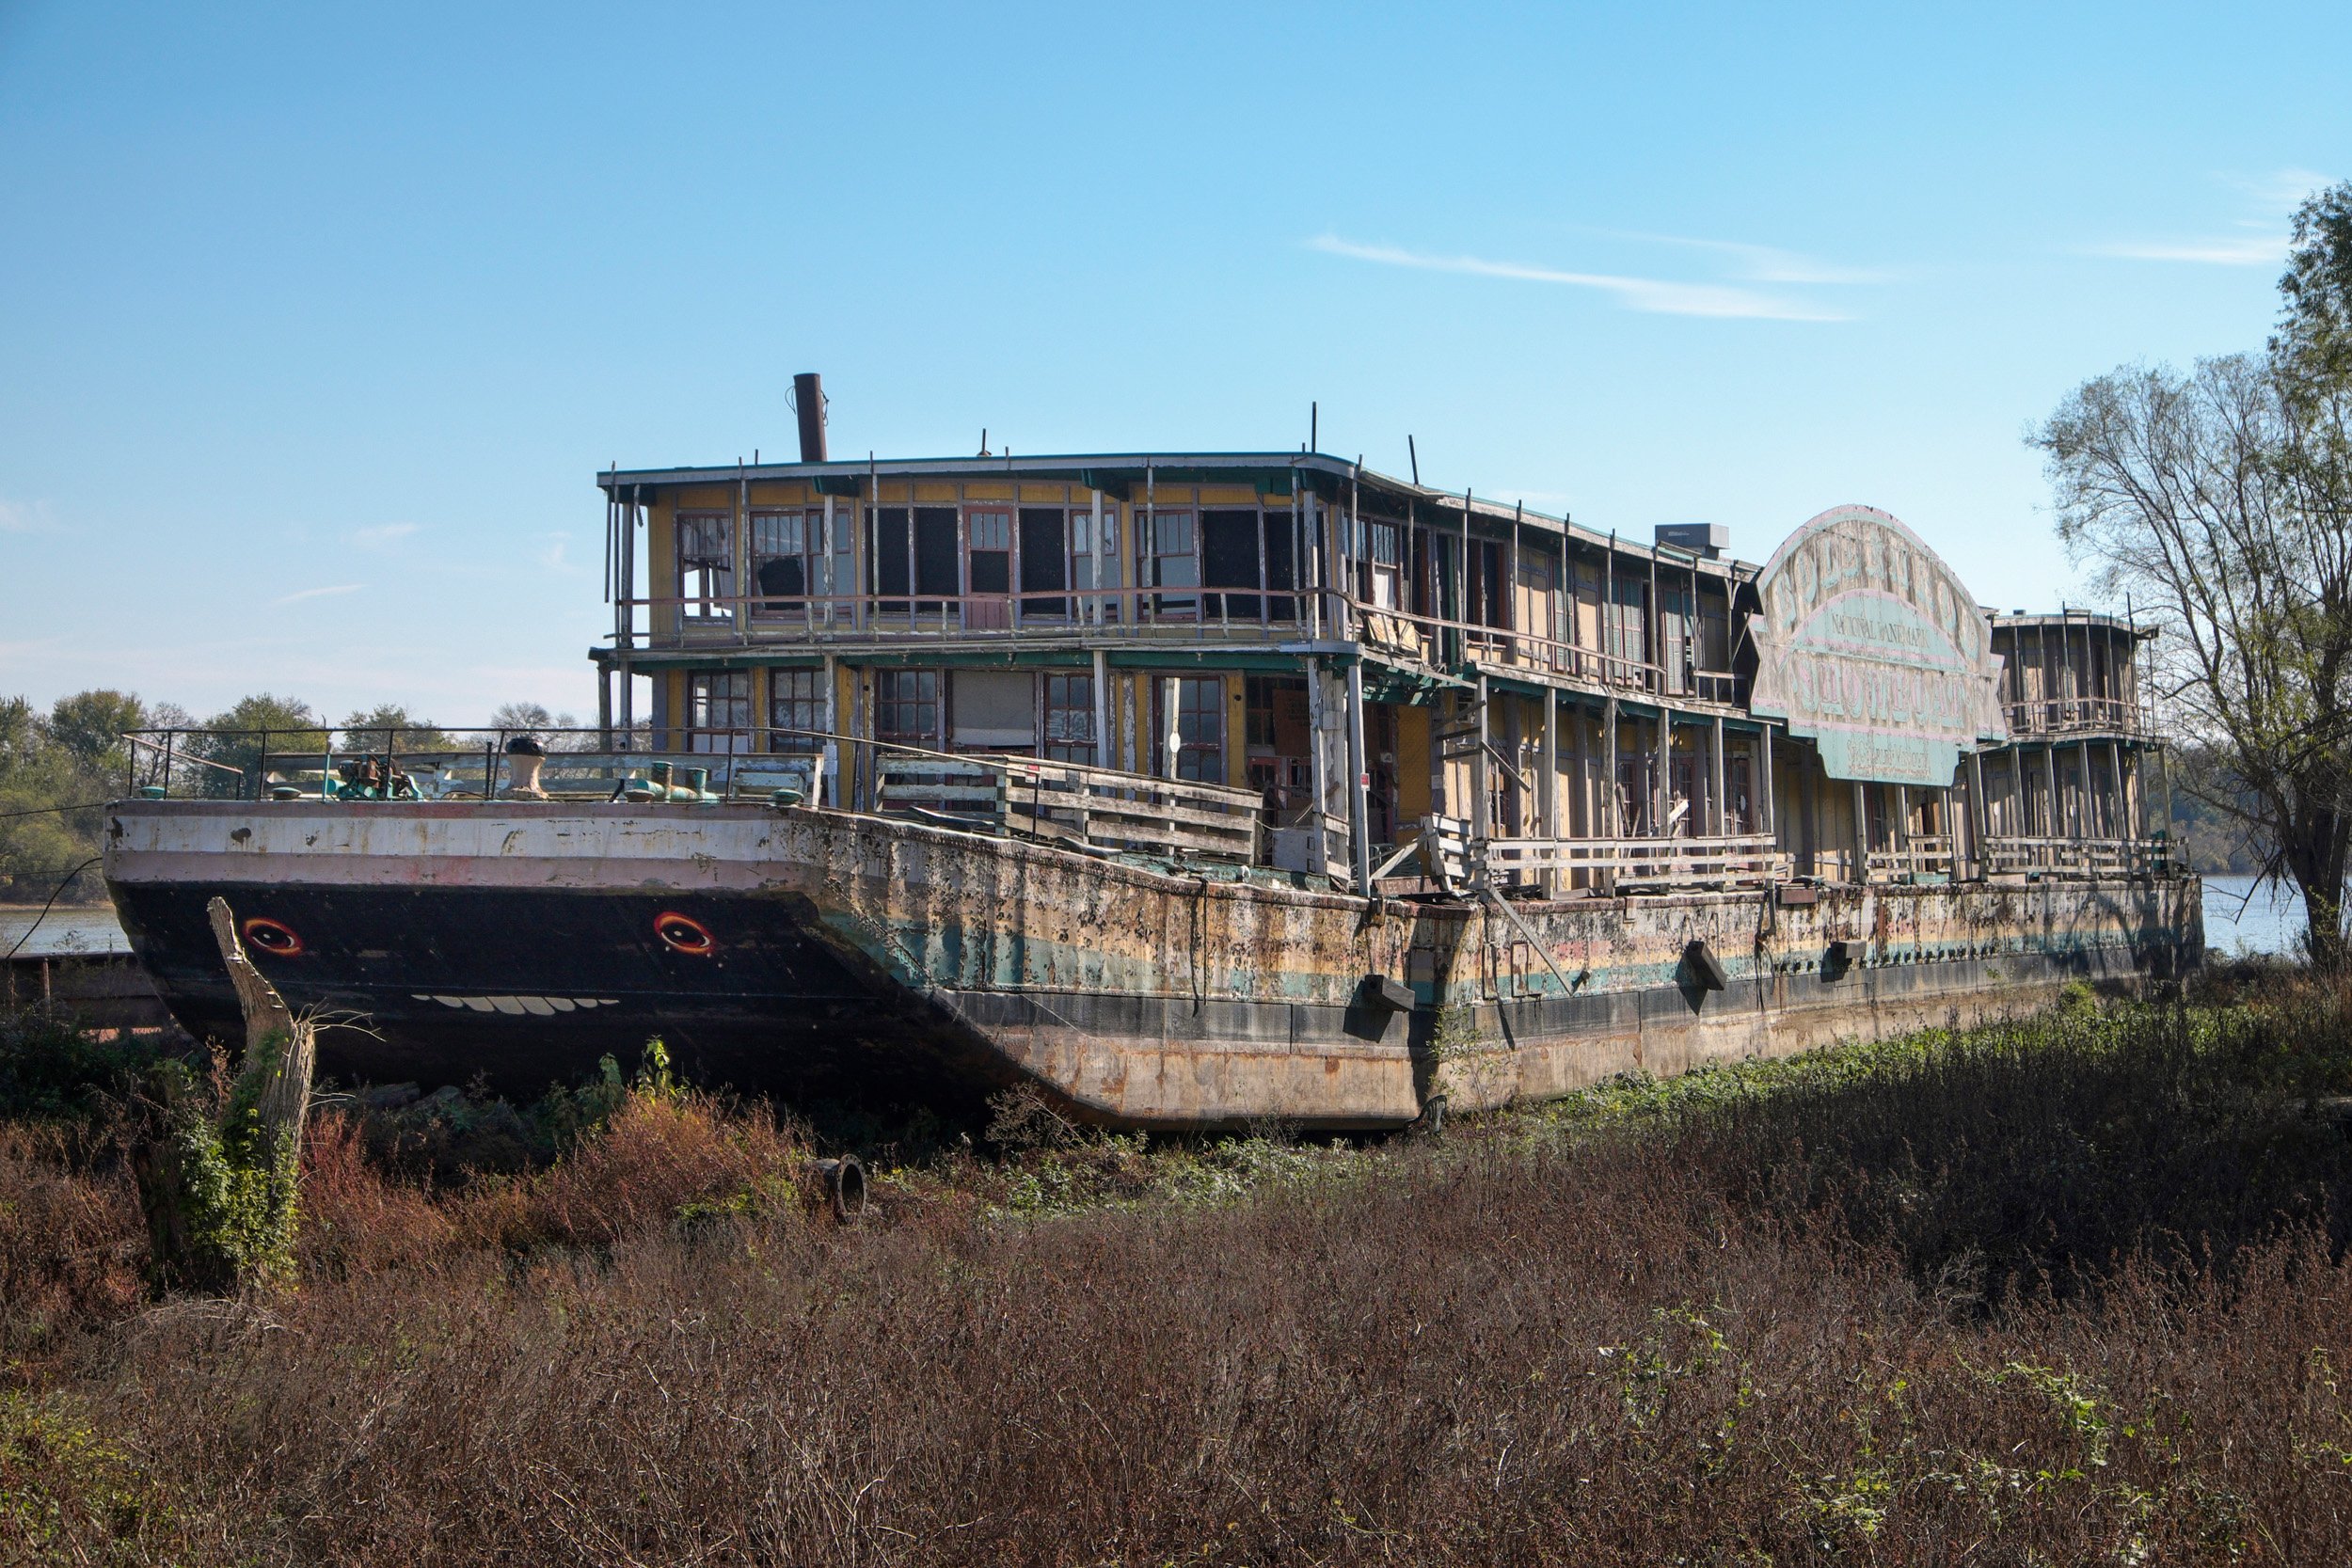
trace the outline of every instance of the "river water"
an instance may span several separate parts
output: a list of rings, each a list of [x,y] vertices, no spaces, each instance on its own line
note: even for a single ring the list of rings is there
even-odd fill
[[[2290,883],[2260,882],[2247,875],[2210,875],[2204,878],[2203,911],[2207,953],[2218,959],[2243,954],[2298,957],[2304,922],[2302,898]]]
[[[0,907],[0,957],[16,948],[18,958],[61,957],[128,953],[131,949],[109,903],[91,906],[53,906],[43,917],[40,905]]]

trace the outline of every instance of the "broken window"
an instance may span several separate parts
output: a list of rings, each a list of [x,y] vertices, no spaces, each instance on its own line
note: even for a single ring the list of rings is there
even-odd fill
[[[1048,673],[1042,680],[1043,754],[1053,760],[1091,765],[1097,759],[1093,677],[1089,674]]]
[[[675,520],[679,588],[683,614],[692,619],[722,620],[730,618],[733,585],[732,515],[727,513],[679,513]]]
[[[803,753],[819,751],[823,743],[818,733],[826,729],[826,697],[822,669],[789,670],[776,669],[770,672],[770,750],[776,752]]]
[[[752,722],[750,673],[746,671],[695,672],[689,675],[689,751],[734,752],[750,749]]]
[[[1368,524],[1368,579],[1365,590],[1372,605],[1379,610],[1391,610],[1401,608],[1399,590],[1401,559],[1399,524],[1373,518]]]
[[[798,611],[804,607],[795,602],[817,593],[822,551],[822,513],[791,512],[754,513],[751,518],[751,572],[758,593],[763,596],[759,608],[764,612]]]
[[[1178,779],[1222,784],[1226,781],[1224,748],[1224,693],[1222,677],[1176,677],[1163,683],[1164,744],[1172,745],[1175,752],[1172,775]]]

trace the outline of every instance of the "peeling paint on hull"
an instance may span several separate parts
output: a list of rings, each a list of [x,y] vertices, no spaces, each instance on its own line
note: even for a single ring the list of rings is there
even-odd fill
[[[340,805],[137,801],[114,806],[106,871],[127,934],[164,995],[190,1028],[219,1032],[236,1016],[201,918],[213,894],[294,934],[301,950],[255,956],[290,1001],[364,1013],[382,1038],[332,1031],[321,1043],[327,1069],[372,1079],[488,1077],[521,1091],[577,1075],[607,1051],[628,1059],[655,1032],[695,1071],[772,1092],[972,1103],[1002,1085],[1033,1081],[1090,1119],[1118,1126],[1184,1130],[1277,1116],[1311,1128],[1385,1128],[1412,1120],[1436,1091],[1458,1110],[1557,1095],[1631,1067],[1660,1072],[2032,1006],[2067,978],[2175,974],[2198,961],[2202,944],[2194,879],[1829,889],[1813,907],[1778,910],[1758,891],[1515,905],[1552,961],[1492,911],[1168,875],[1035,845],[830,811],[516,803]],[[1701,991],[1681,966],[1691,941],[1706,940],[1727,972],[1727,990]],[[1393,1014],[1369,995],[1368,975],[1406,982],[1417,1006]],[[1849,942],[1853,967],[1826,976],[1818,965],[1832,942]]]

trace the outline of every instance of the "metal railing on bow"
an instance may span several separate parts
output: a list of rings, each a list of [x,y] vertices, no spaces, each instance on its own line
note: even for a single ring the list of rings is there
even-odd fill
[[[993,833],[1009,833],[1102,853],[1134,852],[1249,865],[1263,858],[1263,799],[1254,791],[997,752],[950,752],[808,729],[763,726],[640,735],[634,748],[606,747],[602,732],[581,729],[400,731],[370,736],[366,731],[167,730],[127,735],[134,759],[128,793],[144,797],[326,802],[540,800],[669,805],[746,800],[830,806]],[[657,737],[687,744],[654,748]],[[509,748],[525,736],[535,750]]]

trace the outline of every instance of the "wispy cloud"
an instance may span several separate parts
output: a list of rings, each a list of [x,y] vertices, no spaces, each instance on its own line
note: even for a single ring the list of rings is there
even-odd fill
[[[2257,204],[2266,210],[2281,214],[2290,214],[2308,198],[2334,182],[2329,176],[2308,168],[2292,166],[2263,176],[2238,179],[2233,182]]]
[[[378,548],[413,535],[419,531],[421,525],[412,522],[400,522],[355,530],[351,536],[352,542],[362,548]]]
[[[2170,240],[2108,243],[2083,247],[2088,254],[2128,260],[2220,266],[2272,267],[2285,260],[2289,244],[2286,219],[2312,194],[2331,182],[2328,176],[2307,169],[2290,166],[2258,178],[2229,180],[2263,216],[2236,220],[2225,233]]]
[[[1309,242],[1310,247],[1329,254],[1385,265],[1593,290],[1614,296],[1625,308],[1645,312],[1715,318],[1832,322],[1849,319],[1845,315],[1804,302],[1733,286],[1564,270],[1519,262],[1492,261],[1475,257],[1431,255],[1391,245],[1359,244],[1327,233]]]
[[[323,597],[344,594],[359,591],[365,585],[354,583],[313,588],[294,592],[272,601],[275,606],[287,606],[305,601]]]
[[[541,538],[549,542],[533,553],[539,563],[548,570],[566,573],[577,573],[580,569],[568,560],[567,551],[571,540],[569,535],[560,532],[541,533]]]
[[[1724,256],[1736,262],[1736,275],[1748,281],[1797,285],[1867,285],[1890,282],[1893,276],[1885,271],[1842,265],[1776,247],[1754,244],[1640,231],[1602,230],[1594,231],[1613,238],[1699,250]]]
[[[57,526],[45,503],[21,503],[0,499],[0,533],[29,533],[56,531]]]
[[[2289,244],[2285,233],[2169,243],[2121,243],[2089,247],[2091,254],[2131,260],[2233,266],[2269,266],[2284,260]]]

